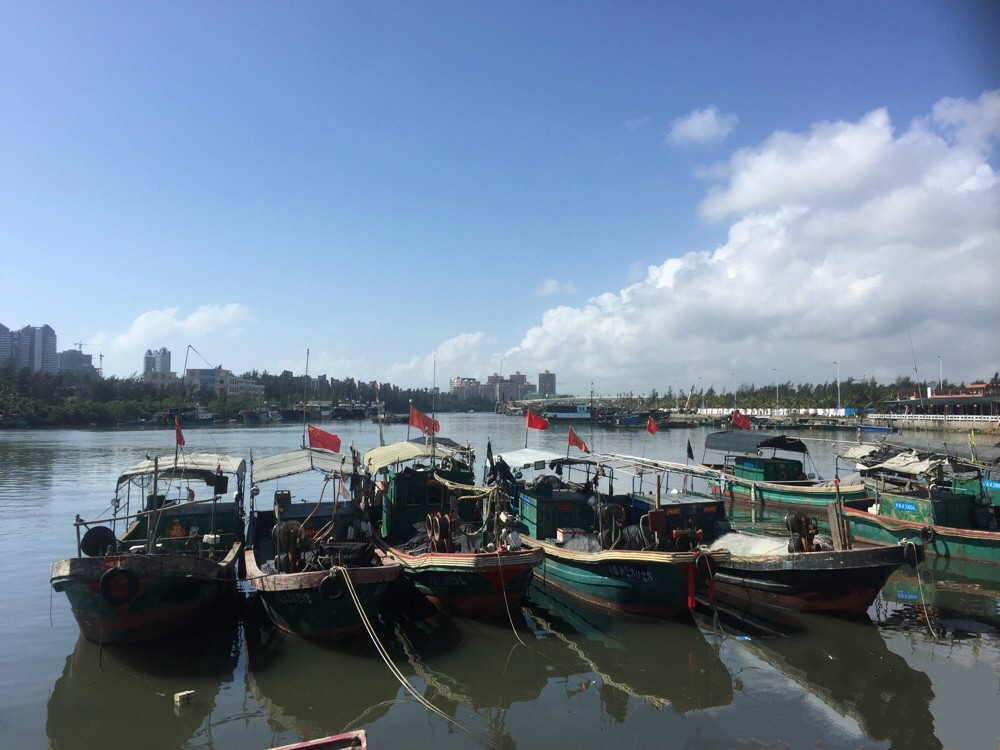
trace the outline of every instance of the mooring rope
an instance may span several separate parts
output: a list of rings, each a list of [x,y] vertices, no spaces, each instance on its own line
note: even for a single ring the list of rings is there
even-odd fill
[[[920,594],[921,602],[928,628],[932,636],[936,640],[940,640],[940,638],[934,629],[927,607],[923,591],[920,567],[918,567],[917,570],[918,586],[918,590]]]
[[[348,591],[356,607],[362,622],[380,655],[387,666],[406,691],[430,711],[475,737],[496,750],[504,750],[501,746],[490,739],[446,714],[443,710],[439,709],[418,693],[392,661],[390,656],[378,637],[362,605],[359,597],[350,578],[347,568],[342,566],[333,567],[344,579]]]

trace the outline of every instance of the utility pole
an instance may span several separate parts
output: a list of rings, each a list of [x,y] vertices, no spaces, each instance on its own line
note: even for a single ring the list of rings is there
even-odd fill
[[[841,409],[841,402],[840,379],[840,370],[839,365],[835,360],[834,362],[837,368],[837,402],[838,414]]]
[[[771,368],[774,373],[775,383],[775,391],[776,395],[775,410],[777,413],[779,400],[778,397],[778,383],[777,379],[776,368]]]

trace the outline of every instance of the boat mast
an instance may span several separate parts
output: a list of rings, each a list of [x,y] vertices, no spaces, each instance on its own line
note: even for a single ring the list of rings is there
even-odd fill
[[[309,349],[307,348],[304,382],[304,389],[302,405],[303,419],[302,448],[306,448],[306,434],[307,430],[306,421],[306,401],[309,378],[308,380]]]

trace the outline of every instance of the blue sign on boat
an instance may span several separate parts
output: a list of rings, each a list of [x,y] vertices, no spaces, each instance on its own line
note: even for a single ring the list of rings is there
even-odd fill
[[[897,600],[914,601],[918,600],[918,595],[914,592],[903,590],[897,590],[896,596]]]
[[[1000,490],[1000,481],[984,479],[982,483],[985,488],[996,490]]]
[[[909,512],[916,512],[916,505],[910,502],[894,501],[894,507],[898,510],[906,511]]]

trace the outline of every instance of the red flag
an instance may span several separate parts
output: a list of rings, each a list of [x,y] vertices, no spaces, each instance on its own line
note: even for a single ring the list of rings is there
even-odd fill
[[[647,421],[646,430],[648,432],[651,434],[656,434],[658,430],[657,426],[650,416]]]
[[[440,431],[440,425],[438,420],[428,417],[411,404],[410,407],[410,414],[409,425],[420,429],[424,434],[429,436]]]
[[[577,447],[585,453],[589,453],[590,452],[584,441],[578,437],[570,427],[568,431],[568,445]]]
[[[752,429],[752,422],[747,416],[742,414],[739,410],[734,410],[732,417],[732,427],[748,430]]]
[[[341,447],[341,440],[337,435],[322,430],[309,425],[308,430],[309,447],[335,452],[339,452]]]
[[[185,446],[185,440],[182,432],[181,427],[179,420],[179,416],[175,414],[175,430],[176,444],[179,446]]]
[[[529,409],[527,412],[526,421],[526,427],[531,429],[544,430],[548,428],[548,420],[536,415]]]

